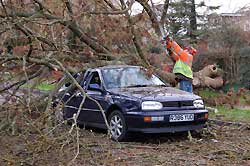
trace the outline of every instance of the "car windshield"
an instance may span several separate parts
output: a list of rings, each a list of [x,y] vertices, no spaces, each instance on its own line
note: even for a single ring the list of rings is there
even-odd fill
[[[149,73],[146,69],[138,67],[128,67],[124,68],[110,68],[104,69],[102,70],[104,81],[105,84],[108,89],[117,88],[139,87],[150,86],[166,86],[159,78],[154,75]]]

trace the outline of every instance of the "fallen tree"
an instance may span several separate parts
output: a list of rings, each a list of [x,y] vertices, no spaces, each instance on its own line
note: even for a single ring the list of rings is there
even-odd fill
[[[194,72],[193,86],[196,87],[208,87],[215,88],[215,89],[223,86],[222,70],[220,69],[215,65],[210,65],[206,66],[201,70],[197,72]]]

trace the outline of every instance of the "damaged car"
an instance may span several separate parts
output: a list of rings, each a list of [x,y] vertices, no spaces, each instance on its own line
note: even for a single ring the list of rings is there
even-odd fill
[[[59,90],[62,95],[60,95],[63,105],[61,112],[62,115],[65,120],[69,120],[78,113],[77,123],[87,126],[108,129],[104,119],[106,119],[109,126],[112,139],[119,141],[125,140],[131,132],[152,133],[170,133],[196,130],[204,128],[208,117],[208,112],[205,108],[203,101],[200,97],[194,94],[179,90],[170,86],[155,75],[150,73],[144,68],[139,66],[120,65],[118,66],[107,66],[86,70],[82,76],[79,76],[78,81],[86,93],[87,97],[75,88],[70,88],[70,87]]]

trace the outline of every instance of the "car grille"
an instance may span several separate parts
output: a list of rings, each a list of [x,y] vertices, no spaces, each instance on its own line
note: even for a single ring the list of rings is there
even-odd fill
[[[165,107],[182,107],[193,106],[193,101],[165,101],[167,102],[162,102],[164,108]]]

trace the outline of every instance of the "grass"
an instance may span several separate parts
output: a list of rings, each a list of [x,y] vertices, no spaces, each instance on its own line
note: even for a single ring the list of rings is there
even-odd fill
[[[224,106],[218,106],[217,109],[218,109],[218,113],[210,112],[209,115],[211,118],[221,118],[222,120],[235,121],[246,122],[250,122],[250,110],[236,109],[231,109]]]
[[[47,82],[41,82],[40,84],[36,85],[35,89],[37,89],[41,91],[48,91],[52,90],[55,86],[54,84],[51,84]],[[21,87],[26,88],[30,87],[30,85],[29,84],[25,84]]]
[[[211,91],[207,89],[200,91],[199,92],[199,96],[204,97],[216,97],[220,94],[219,93],[215,91]]]
[[[43,82],[39,84],[35,87],[38,89],[42,91],[48,91],[52,90],[55,86],[54,84],[50,84],[46,82]]]
[[[227,108],[229,107],[224,105],[220,105],[216,107],[218,109],[218,113],[210,112],[209,115],[212,118],[224,120],[231,121],[249,122],[250,122],[250,110],[243,109],[239,109],[235,108],[233,109]],[[219,92],[213,91],[209,91],[208,89],[204,89],[206,90],[199,91],[199,95],[204,98],[218,98],[219,96]],[[246,105],[246,101],[241,96],[240,98],[240,104],[242,105]],[[214,107],[216,106],[209,105],[208,106]]]

